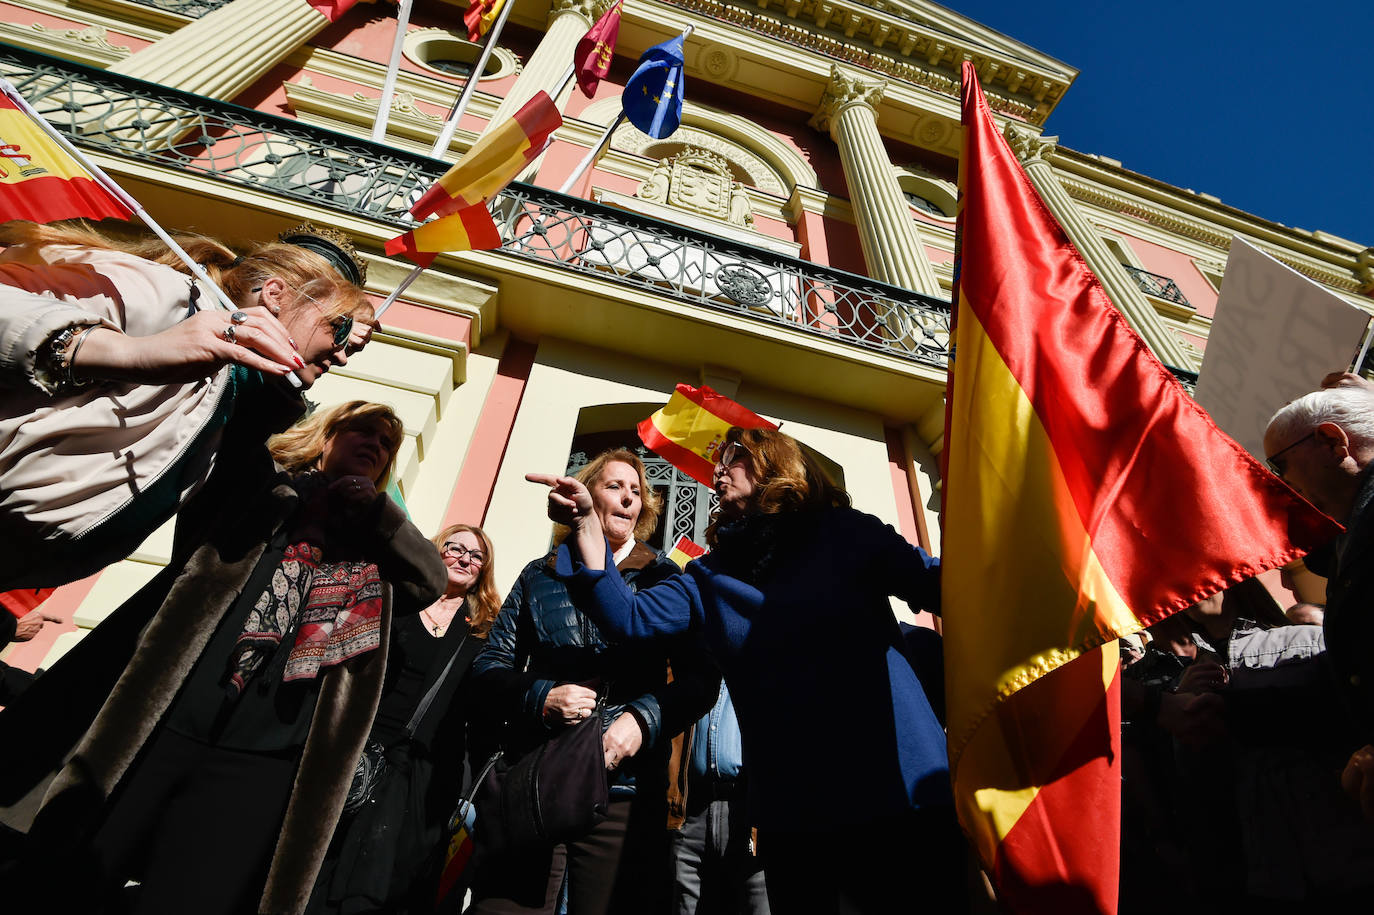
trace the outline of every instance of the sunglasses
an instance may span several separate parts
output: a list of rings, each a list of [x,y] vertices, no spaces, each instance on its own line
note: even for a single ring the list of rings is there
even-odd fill
[[[1316,431],[1314,430],[1306,435],[1280,450],[1273,455],[1266,458],[1266,462],[1269,467],[1275,474],[1281,478],[1283,477],[1286,469],[1286,463],[1280,460],[1281,456],[1307,441],[1315,437]]]
[[[717,467],[728,467],[740,461],[752,461],[752,454],[745,446],[738,442],[728,442],[718,451],[715,463]]]
[[[333,331],[332,344],[335,349],[345,347],[348,343],[355,322],[351,315],[338,315],[328,321]],[[311,302],[324,316],[329,313],[320,302],[312,296],[298,289],[294,289],[298,294]],[[262,286],[252,287],[252,292],[261,292]]]

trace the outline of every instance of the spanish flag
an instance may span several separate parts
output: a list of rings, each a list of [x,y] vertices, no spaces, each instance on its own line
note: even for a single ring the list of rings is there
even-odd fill
[[[525,166],[543,151],[551,135],[563,122],[557,107],[547,93],[541,90],[512,117],[479,138],[458,163],[436,181],[409,210],[416,220],[436,214],[442,216],[491,199],[511,182]]]
[[[385,246],[386,253],[393,256],[400,255],[422,267],[429,267],[438,253],[470,250],[491,250],[501,247],[500,235],[489,212],[484,204],[477,204],[424,224],[411,231],[388,241]]]
[[[0,220],[20,219],[43,223],[73,218],[130,218],[135,212],[134,205],[102,184],[51,134],[51,130],[8,82],[0,81]]]
[[[608,75],[618,35],[623,5],[623,0],[617,0],[593,25],[574,48],[574,71],[579,88],[588,99],[593,96],[601,79]]]
[[[1337,533],[1337,525],[1294,494],[1213,424],[1123,319],[1036,192],[994,124],[971,64],[964,64],[954,351],[946,428],[942,580],[951,772],[958,814],[1010,912],[1116,913],[1120,820],[1118,635],[1134,632],[1250,576],[1290,561]]]
[[[491,28],[507,0],[472,0],[464,14],[464,22],[467,28],[469,41],[478,42]]]
[[[665,407],[640,423],[637,428],[639,436],[646,446],[670,462],[673,466],[705,485],[711,485],[716,454],[730,427],[776,429],[777,426],[705,385],[698,389],[679,383]]]
[[[706,548],[696,543],[686,536],[682,534],[667,555],[670,560],[677,564],[680,568],[684,568],[688,562],[699,558],[707,552]]]

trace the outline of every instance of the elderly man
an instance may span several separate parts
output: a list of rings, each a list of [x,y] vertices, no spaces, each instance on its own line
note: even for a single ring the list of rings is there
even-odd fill
[[[1358,796],[1367,819],[1374,820],[1374,507],[1374,389],[1362,380],[1350,375],[1328,378],[1328,388],[1305,395],[1280,409],[1270,421],[1263,440],[1267,460],[1273,471],[1320,509],[1344,524],[1348,530],[1337,539],[1328,578],[1325,630],[1329,656],[1357,717],[1356,726],[1370,744],[1354,754],[1342,778],[1347,789]]]

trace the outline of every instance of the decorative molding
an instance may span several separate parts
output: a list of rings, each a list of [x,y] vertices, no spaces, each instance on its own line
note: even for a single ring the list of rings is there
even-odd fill
[[[297,82],[282,84],[288,101],[300,122],[358,136],[367,136],[376,118],[378,99],[357,91],[351,95],[330,92],[316,88],[309,73],[304,73]],[[398,89],[393,99],[392,112],[388,127],[389,142],[413,152],[428,154],[440,128],[442,117],[424,112],[415,105],[415,94],[407,90]],[[460,129],[455,133],[454,146],[465,149],[477,138],[475,133]]]
[[[724,44],[709,44],[699,51],[697,57],[697,64],[704,72],[714,80],[720,82],[727,82],[734,77],[738,69],[738,58],[734,50]]]
[[[554,0],[548,16],[548,23],[552,24],[554,20],[569,12],[575,13],[586,19],[587,27],[591,26],[610,5],[615,0]]]
[[[0,22],[0,38],[13,45],[79,63],[102,68],[123,60],[132,53],[130,47],[111,44],[107,29],[101,25],[89,25],[84,28],[53,29],[36,22],[26,27]]]
[[[428,62],[435,54],[426,54],[425,49],[431,45],[439,44],[451,45],[462,51],[464,62],[475,64],[481,52],[481,46],[466,40],[465,34],[442,28],[409,29],[403,43],[403,54],[411,62],[429,72],[438,74],[447,80],[460,79],[454,75],[430,66]],[[493,49],[488,62],[489,69],[493,60],[497,63],[495,70],[479,75],[479,82],[500,79],[519,74],[524,66],[514,53],[506,48],[498,46]]]
[[[1357,255],[1357,263],[1355,274],[1358,285],[1357,291],[1362,294],[1369,295],[1374,294],[1374,248],[1366,248]]]
[[[748,195],[739,181],[734,180],[730,164],[724,157],[699,148],[688,147],[675,156],[660,160],[637,190],[636,196],[641,200],[665,204],[748,228],[752,226],[754,219]]]
[[[1235,230],[1225,230],[1108,190],[1062,172],[1056,172],[1057,176],[1070,196],[1084,203],[1137,219],[1172,234],[1202,243],[1228,253]],[[1361,291],[1354,275],[1338,273],[1329,266],[1298,257],[1292,252],[1252,238],[1257,247],[1293,269],[1312,279],[1348,293]]]
[[[1013,123],[1008,123],[1003,130],[1003,135],[1014,153],[1024,165],[1036,160],[1049,162],[1057,148],[1059,138],[1055,136],[1047,137],[1036,134]]]
[[[861,105],[870,109],[876,115],[877,107],[881,102],[887,86],[885,81],[866,79],[858,74],[846,71],[837,65],[832,65],[830,79],[826,86],[817,110],[807,124],[834,138],[840,114],[848,108]]]

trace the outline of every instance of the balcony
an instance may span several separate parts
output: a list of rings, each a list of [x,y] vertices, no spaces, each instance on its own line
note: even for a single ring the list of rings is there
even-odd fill
[[[1135,281],[1142,292],[1186,308],[1192,307],[1173,279],[1157,274],[1123,263],[1122,266]]]
[[[501,255],[549,265],[617,285],[651,291],[671,299],[788,328],[939,369],[946,367],[949,351],[949,304],[908,290],[581,199],[526,185],[513,185],[492,205],[502,232]],[[13,48],[0,48],[0,74],[15,84],[38,112],[81,146],[127,160],[158,166],[358,216],[402,231],[414,225],[406,213],[410,201],[448,168],[445,162],[237,106]]]

